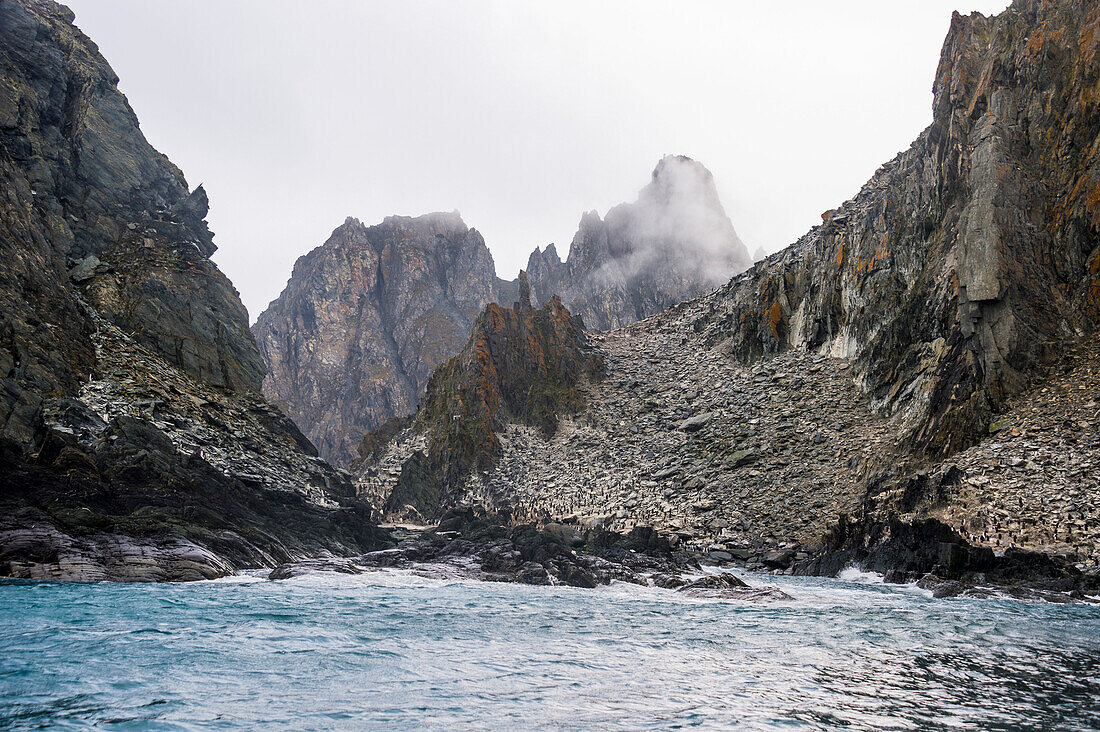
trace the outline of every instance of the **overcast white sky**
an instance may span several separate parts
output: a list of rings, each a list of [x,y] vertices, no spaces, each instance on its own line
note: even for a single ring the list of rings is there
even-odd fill
[[[931,83],[952,10],[997,13],[1008,0],[729,0],[725,2],[400,0],[69,0],[78,24],[98,45],[116,72],[150,142],[183,169],[192,187],[203,182],[211,198],[210,224],[220,249],[214,259],[238,287],[253,319],[283,288],[296,258],[319,244],[349,215],[377,224],[385,215],[457,210],[485,236],[502,277],[513,277],[534,247],[556,242],[563,257],[583,211],[633,200],[662,154],[685,154],[701,161],[713,171],[726,209],[749,250],[784,248],[819,220],[819,214],[852,196],[877,167],[905,148],[931,120]]]

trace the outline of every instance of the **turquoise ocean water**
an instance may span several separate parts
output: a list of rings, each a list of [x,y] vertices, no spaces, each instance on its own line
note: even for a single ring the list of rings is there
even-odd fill
[[[163,585],[0,583],[0,728],[208,729],[227,728],[304,729],[877,729],[1100,730],[1100,606],[1027,603],[1008,600],[934,600],[917,588],[886,586],[854,573],[848,581],[745,575],[750,584],[776,584],[796,598],[792,603],[753,605],[735,601],[688,599],[666,590],[620,585],[592,590],[429,579],[410,572],[379,572],[357,576],[317,574],[274,583],[246,575],[213,582]]]

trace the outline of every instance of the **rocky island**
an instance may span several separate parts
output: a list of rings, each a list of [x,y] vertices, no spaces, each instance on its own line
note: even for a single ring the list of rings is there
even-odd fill
[[[882,166],[855,197],[823,215],[822,223],[788,248],[767,258],[713,292],[611,332],[589,335],[603,374],[577,383],[585,407],[562,417],[552,434],[513,419],[497,433],[501,448],[492,466],[455,478],[435,512],[466,502],[537,522],[596,522],[616,529],[649,526],[718,561],[744,560],[755,566],[832,574],[851,564],[871,567],[897,580],[932,577],[1074,589],[1096,588],[1100,548],[1096,334],[1100,287],[1097,125],[1092,91],[1100,76],[1096,6],[1068,0],[1054,3],[1018,2],[998,17],[954,15],[934,82],[933,122],[905,152]],[[399,485],[419,463],[418,445],[439,439],[439,428],[417,422],[372,451],[360,472],[360,491],[377,491],[380,478]]]
[[[588,586],[617,579],[686,587],[700,596],[734,589],[731,578],[689,585],[699,562],[828,576],[855,565],[950,595],[989,585],[1087,598],[1100,587],[1100,349],[1100,168],[1095,90],[1100,82],[1100,9],[1080,0],[1019,0],[997,17],[954,15],[935,77],[932,124],[908,147],[797,242],[768,258],[750,257],[721,206],[709,171],[687,157],[664,157],[635,203],[584,216],[564,263],[553,247],[535,251],[517,280],[500,279],[484,239],[455,213],[389,218],[371,227],[350,218],[296,265],[285,291],[251,327],[235,288],[213,263],[206,194],[146,142],[108,64],[63,7],[47,0],[0,2],[0,318],[0,576],[27,578],[153,580],[210,578],[253,566],[291,577],[303,561],[347,570],[446,562],[484,579]],[[419,528],[381,527],[379,521],[415,522]]]

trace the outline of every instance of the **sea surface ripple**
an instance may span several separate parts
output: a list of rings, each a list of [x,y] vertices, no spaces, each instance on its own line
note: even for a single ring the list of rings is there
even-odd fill
[[[0,728],[214,729],[221,728],[316,729],[869,729],[1100,730],[1100,607],[1000,600],[934,600],[914,587],[888,586],[849,574],[849,581],[744,575],[751,585],[775,584],[796,598],[794,602],[765,604],[683,598],[674,592],[621,584],[594,590],[441,580],[397,570],[353,576],[319,573],[276,583],[245,575],[213,582],[157,585],[0,582]]]

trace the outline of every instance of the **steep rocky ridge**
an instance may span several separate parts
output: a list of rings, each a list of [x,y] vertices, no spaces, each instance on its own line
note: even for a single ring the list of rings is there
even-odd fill
[[[363,433],[392,417],[412,414],[434,369],[463,346],[474,320],[487,303],[514,296],[515,286],[497,279],[492,257],[480,233],[467,227],[458,214],[437,213],[414,218],[393,216],[370,228],[351,218],[335,230],[327,242],[299,259],[284,292],[259,317],[252,330],[269,369],[262,388],[266,396],[284,407],[329,460],[346,465],[357,456],[356,450]]]
[[[216,249],[204,219],[208,204],[201,186],[190,192],[182,173],[147,143],[112,71],[93,43],[72,25],[72,12],[48,0],[1,0],[0,11],[0,309],[0,574],[63,578],[191,578],[216,575],[242,563],[268,562],[327,547],[365,547],[370,537],[370,509],[351,500],[348,479],[320,461],[295,426],[257,398],[265,366],[249,332],[247,314],[231,284],[208,258]],[[341,498],[360,515],[347,529],[331,529]]]
[[[1100,109],[1100,6],[1078,0],[1019,0],[997,18],[954,15],[934,84],[933,124],[907,150],[881,168],[863,189],[792,246],[760,262],[717,291],[593,340],[607,372],[603,380],[581,382],[587,408],[563,421],[550,439],[517,422],[500,430],[501,455],[491,471],[469,476],[463,500],[534,520],[594,522],[618,528],[649,524],[721,559],[744,557],[774,568],[801,562],[805,571],[834,571],[850,560],[900,572],[899,578],[934,571],[941,577],[996,578],[1016,582],[1032,570],[1056,585],[1080,587],[1079,569],[1096,572],[1100,556],[1100,526],[1095,513],[1098,399],[1094,347],[1100,304]],[[394,472],[401,436],[376,452],[376,466]]]
[[[882,167],[857,196],[825,216],[825,221],[793,245],[728,285],[697,327],[711,344],[723,343],[745,361],[792,348],[808,348],[851,359],[855,375],[879,411],[898,416],[899,430],[919,448],[943,453],[965,445],[981,433],[1008,396],[1022,389],[1037,365],[1057,359],[1065,346],[1094,331],[1100,306],[1098,122],[1095,89],[1100,71],[1096,56],[1098,10],[1092,3],[1017,2],[997,18],[954,15],[934,84],[934,122],[907,151]]]
[[[411,424],[399,433],[404,457],[400,471],[384,474],[369,462],[361,478],[361,490],[379,501],[385,498],[387,512],[432,518],[464,497],[463,484],[472,473],[491,470],[502,449],[497,434],[508,423],[524,424],[547,438],[554,434],[560,416],[578,411],[585,405],[579,383],[599,376],[601,362],[592,354],[579,320],[569,314],[556,296],[538,310],[531,305],[529,286],[524,272],[519,273],[519,299],[511,309],[491,303],[477,319],[464,349],[437,369],[429,383],[423,404]],[[373,450],[362,449],[369,459]],[[386,477],[396,477],[391,487]]]
[[[790,351],[753,366],[740,363],[730,353],[708,347],[691,326],[708,311],[710,297],[681,305],[623,329],[587,336],[602,378],[586,375],[576,383],[584,409],[562,413],[552,434],[514,419],[497,426],[498,454],[492,463],[466,472],[449,501],[483,506],[521,521],[577,520],[621,530],[648,525],[699,550],[775,546],[787,543],[814,544],[838,513],[854,510],[862,498],[862,483],[882,463],[903,452],[885,419],[876,415],[851,379],[847,362],[822,355]],[[357,485],[377,503],[403,479],[416,478],[416,461],[408,458],[435,436],[428,421],[420,421],[428,430],[407,429],[367,460]]]
[[[536,303],[558,294],[571,312],[583,318],[587,329],[601,331],[624,326],[724,284],[731,276],[748,268],[753,261],[725,212],[711,174],[702,164],[683,156],[666,156],[655,166],[650,183],[640,191],[637,201],[613,207],[602,221],[595,211],[583,215],[565,262],[560,261],[554,245],[532,253],[527,269]]]
[[[483,238],[456,214],[388,218],[380,225],[367,227],[351,217],[325,243],[299,259],[285,290],[258,318],[253,330],[269,370],[263,386],[264,394],[285,408],[326,458],[341,466],[353,462],[362,435],[392,418],[413,414],[434,368],[463,347],[475,317],[490,302],[507,305],[515,301],[518,283],[500,280]],[[668,156],[660,161],[636,202],[612,208],[604,221],[593,211],[583,216],[566,262],[561,262],[553,245],[532,253],[527,272],[534,304],[547,303],[555,294],[594,331],[623,325],[715,288],[752,263],[722,207],[710,171],[684,156]]]

